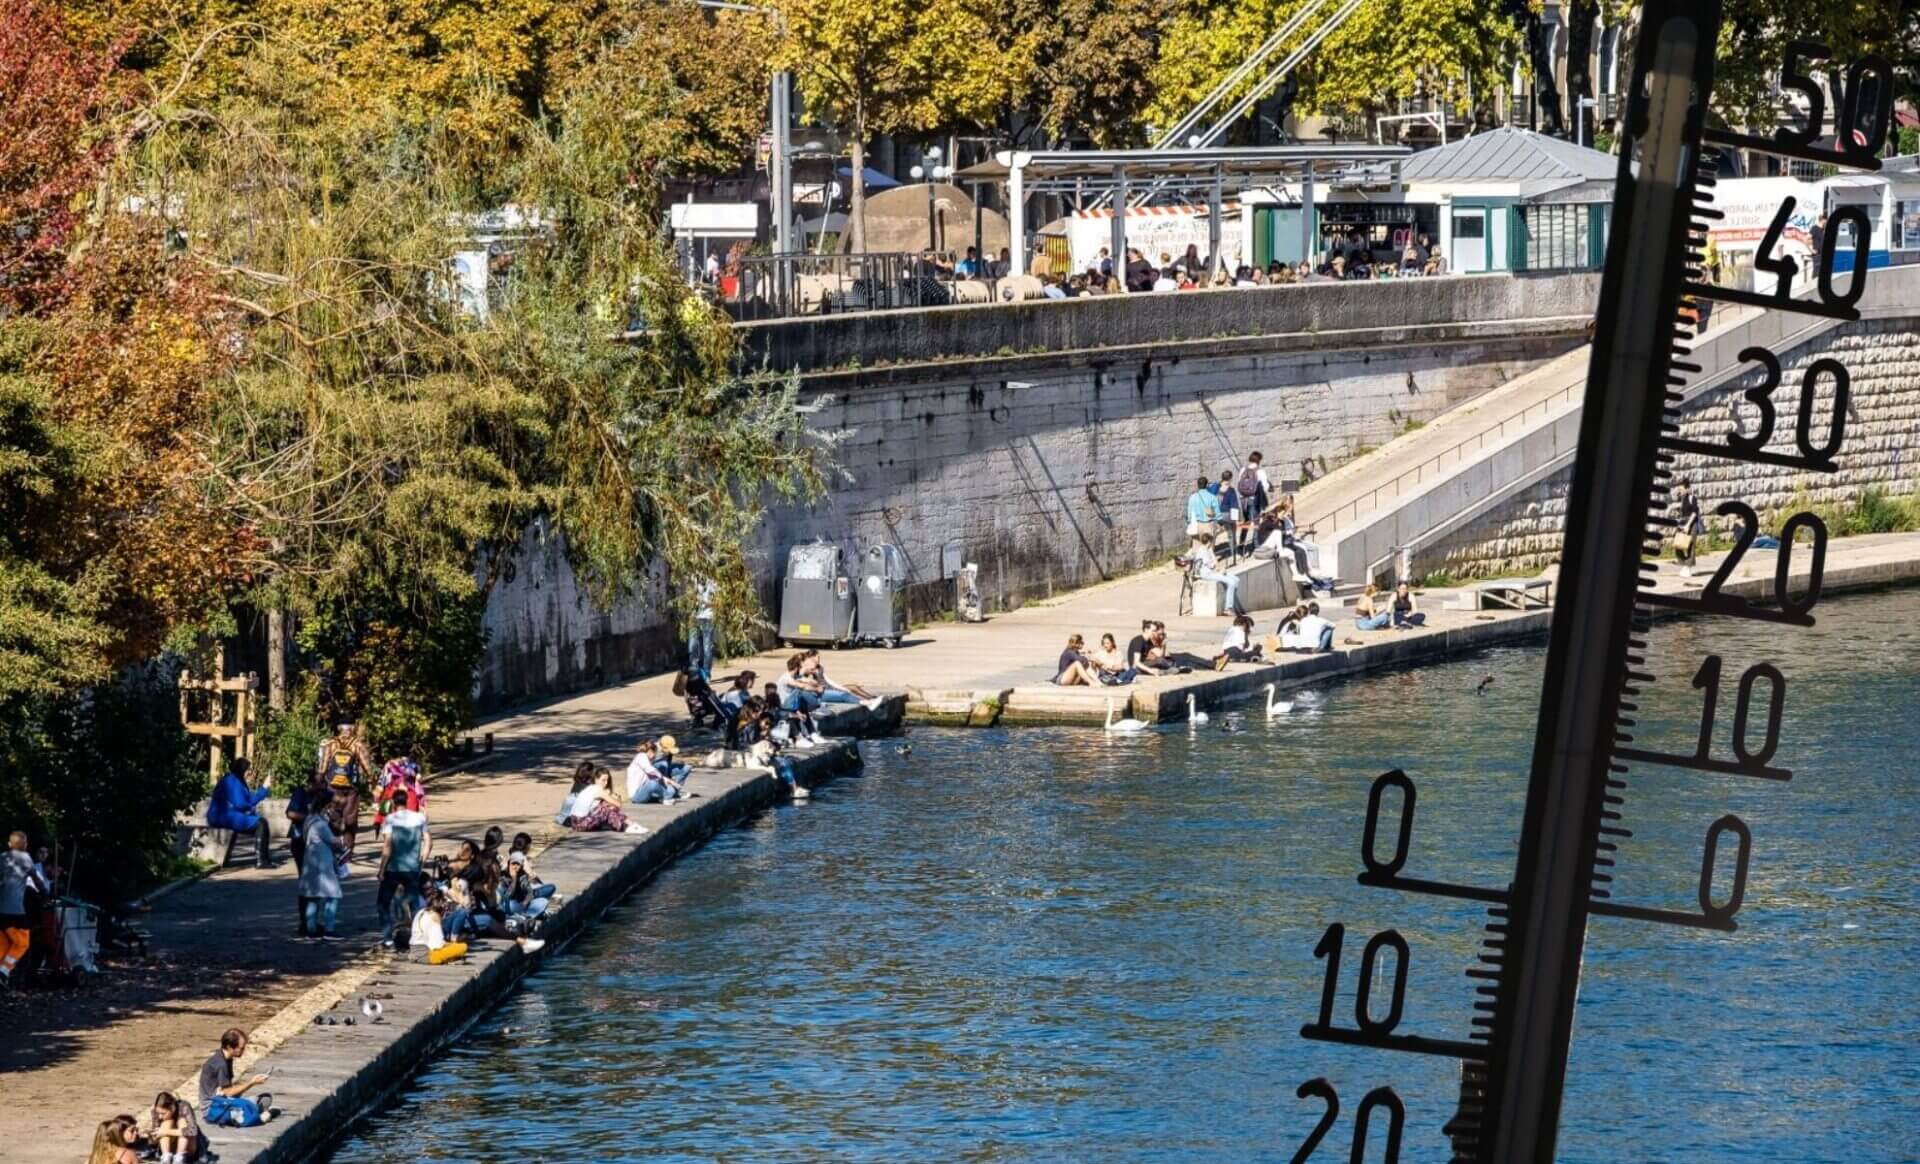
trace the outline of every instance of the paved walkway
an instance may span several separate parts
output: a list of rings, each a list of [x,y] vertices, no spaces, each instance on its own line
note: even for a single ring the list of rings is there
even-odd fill
[[[121,1110],[142,1116],[156,1093],[192,1077],[228,1026],[266,1032],[265,1045],[294,1033],[376,965],[372,873],[378,852],[366,823],[340,915],[346,939],[334,945],[296,942],[291,865],[282,846],[280,867],[264,871],[234,866],[161,897],[141,923],[152,933],[152,956],[135,966],[118,962],[99,981],[71,991],[28,990],[0,996],[0,1072],[6,1078],[6,1102],[0,1105],[0,1159],[9,1164],[70,1164],[83,1156],[96,1122]],[[495,735],[497,752],[473,769],[430,781],[429,808],[436,844],[443,852],[450,838],[478,838],[493,824],[548,840],[569,835],[551,822],[576,763],[588,758],[623,772],[638,737],[685,729],[684,711],[663,683],[655,685],[666,698],[639,698],[640,683],[602,689],[489,721],[481,726]],[[634,812],[643,825],[670,810],[652,805]]]
[[[153,958],[141,966],[119,966],[102,982],[71,993],[32,991],[0,997],[0,1071],[6,1075],[8,1103],[0,1106],[0,1154],[9,1164],[67,1164],[81,1155],[92,1126],[107,1113],[143,1110],[154,1094],[190,1077],[228,1025],[264,1031],[268,1043],[289,1037],[373,973],[371,853],[362,852],[341,915],[354,937],[333,947],[292,942],[291,871],[230,868],[160,899],[146,923],[155,937]],[[827,654],[831,675],[890,693],[954,689],[1003,691],[1047,682],[1066,634],[1110,631],[1124,642],[1144,616],[1166,619],[1174,649],[1210,657],[1225,628],[1224,619],[1175,618],[1179,575],[1164,567],[998,616],[983,624],[936,624],[915,630],[899,650],[873,648]],[[684,727],[684,711],[664,675],[567,698],[488,721],[499,750],[477,769],[434,780],[429,803],[437,837],[478,836],[490,824],[546,836],[572,766],[583,758],[622,767],[637,736]],[[1488,638],[1483,628],[1533,634],[1545,625],[1545,615],[1496,615],[1443,609],[1449,594],[1428,591],[1421,599],[1434,627],[1428,632],[1373,632],[1369,646],[1354,647],[1350,619],[1337,632],[1351,669],[1405,662],[1422,637],[1440,651]],[[1826,564],[1829,590],[1920,577],[1920,533],[1853,538],[1832,543]],[[1225,684],[1214,693],[1243,694],[1265,678],[1250,667],[1140,685]],[[1734,574],[1736,588],[1771,588],[1775,556],[1757,551]],[[1662,588],[1699,585],[1710,575],[1714,558],[1689,582],[1662,566]],[[1311,679],[1328,674],[1330,655],[1289,662]],[[787,652],[768,652],[745,662],[770,677]]]

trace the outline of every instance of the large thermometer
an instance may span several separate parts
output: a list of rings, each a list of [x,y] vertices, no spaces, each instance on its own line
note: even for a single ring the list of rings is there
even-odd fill
[[[1480,958],[1465,972],[1477,985],[1476,1017],[1462,1038],[1439,1038],[1402,1030],[1413,950],[1397,930],[1375,933],[1360,948],[1352,1024],[1333,1013],[1346,929],[1331,924],[1315,950],[1328,976],[1318,1017],[1301,1029],[1304,1038],[1460,1060],[1459,1110],[1444,1129],[1461,1164],[1548,1164],[1553,1160],[1589,916],[1596,915],[1730,932],[1742,905],[1753,837],[1741,818],[1728,813],[1705,827],[1697,901],[1681,906],[1615,900],[1610,892],[1619,841],[1632,835],[1624,808],[1629,776],[1647,766],[1783,781],[1792,773],[1776,763],[1788,683],[1773,663],[1707,657],[1687,676],[1703,705],[1697,748],[1671,753],[1634,746],[1637,699],[1657,681],[1644,654],[1657,607],[1806,628],[1819,600],[1828,530],[1814,513],[1793,514],[1778,531],[1763,531],[1751,506],[1729,500],[1716,511],[1734,524],[1735,548],[1697,593],[1654,593],[1651,563],[1675,526],[1668,486],[1676,454],[1832,473],[1845,443],[1849,375],[1838,360],[1820,359],[1802,380],[1792,444],[1776,439],[1778,356],[1759,347],[1740,354],[1761,367],[1766,380],[1745,394],[1759,415],[1759,432],[1732,431],[1723,443],[1679,439],[1679,391],[1704,370],[1689,359],[1706,299],[1854,321],[1866,286],[1869,221],[1857,207],[1835,211],[1808,274],[1778,250],[1794,204],[1785,200],[1755,258],[1755,270],[1777,276],[1772,291],[1719,288],[1701,270],[1719,149],[1739,149],[1869,171],[1889,130],[1895,76],[1877,56],[1824,67],[1838,106],[1829,135],[1824,91],[1807,73],[1829,55],[1821,45],[1798,41],[1787,49],[1781,85],[1807,96],[1803,125],[1762,138],[1733,134],[1707,125],[1721,10],[1717,0],[1654,0],[1644,5],[1620,160],[1531,771],[1514,877],[1506,887],[1474,887],[1408,875],[1417,788],[1400,770],[1378,777],[1371,790],[1361,852],[1361,884],[1485,903],[1489,915]],[[1353,1105],[1350,1161],[1364,1161],[1371,1129],[1385,1124],[1385,1161],[1398,1161],[1407,1114],[1400,1096],[1383,1084]],[[1758,604],[1723,593],[1721,587],[1757,534],[1772,532],[1781,544],[1772,602]],[[1335,1130],[1341,1101],[1322,1077],[1300,1085],[1299,1096],[1325,1104],[1323,1116],[1292,1159],[1306,1161]],[[1850,227],[1851,275],[1836,274],[1842,227]],[[1791,562],[1803,553],[1807,581],[1791,590]],[[1824,423],[1815,416],[1821,384],[1833,395]]]

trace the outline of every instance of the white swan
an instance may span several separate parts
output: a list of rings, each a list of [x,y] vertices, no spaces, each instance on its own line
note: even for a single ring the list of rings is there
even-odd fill
[[[1294,706],[1293,701],[1276,701],[1276,685],[1271,683],[1265,686],[1268,696],[1266,712],[1268,718],[1277,718],[1289,714]]]
[[[1194,695],[1190,694],[1186,697],[1189,715],[1189,723],[1195,725],[1202,725],[1208,723],[1210,718],[1207,712],[1196,710],[1196,701]]]
[[[1145,722],[1137,719],[1129,718],[1114,720],[1114,714],[1116,706],[1114,699],[1107,699],[1107,712],[1104,730],[1109,733],[1138,733],[1146,730],[1148,726]]]

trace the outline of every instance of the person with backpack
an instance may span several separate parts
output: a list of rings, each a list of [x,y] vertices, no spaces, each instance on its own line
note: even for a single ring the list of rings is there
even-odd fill
[[[1239,508],[1242,518],[1236,527],[1236,546],[1243,533],[1250,530],[1253,517],[1265,512],[1271,487],[1267,474],[1263,467],[1263,454],[1256,449],[1250,453],[1235,482],[1235,489],[1239,497]]]
[[[348,722],[338,725],[335,735],[321,746],[318,768],[333,791],[334,830],[344,842],[342,861],[350,860],[356,844],[361,792],[364,785],[375,769],[365,741],[360,736],[355,724]]]
[[[231,1028],[222,1034],[219,1047],[201,1067],[198,1082],[199,1099],[209,1124],[218,1126],[249,1127],[267,1122],[272,1119],[271,1097],[264,1093],[249,1098],[246,1093],[268,1082],[269,1073],[261,1073],[236,1082],[234,1076],[234,1063],[246,1053],[248,1034],[237,1028]]]

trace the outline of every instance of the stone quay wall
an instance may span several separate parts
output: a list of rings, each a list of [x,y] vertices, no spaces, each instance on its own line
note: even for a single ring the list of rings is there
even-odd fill
[[[1730,520],[1711,516],[1719,502],[1738,499],[1752,505],[1771,534],[1790,513],[1812,506],[1847,506],[1872,487],[1891,497],[1920,492],[1920,321],[1918,312],[1870,319],[1837,327],[1779,355],[1783,378],[1773,394],[1777,417],[1768,450],[1793,456],[1801,385],[1807,369],[1820,358],[1836,359],[1850,372],[1850,406],[1838,473],[1816,473],[1778,466],[1741,464],[1695,454],[1680,455],[1674,464],[1675,475],[1690,481],[1712,526],[1723,529]],[[1559,558],[1571,473],[1571,467],[1555,472],[1414,555],[1415,577],[1442,572],[1460,577],[1533,574]],[[1752,432],[1758,413],[1743,397],[1744,390],[1762,383],[1764,375],[1756,369],[1689,401],[1682,412],[1681,437],[1719,443],[1735,430]],[[1835,398],[1833,380],[1822,376],[1816,393],[1812,436],[1816,446],[1824,441]]]
[[[989,609],[1002,609],[1149,564],[1183,543],[1184,500],[1201,472],[1216,478],[1259,448],[1277,485],[1316,475],[1579,344],[1597,280],[1582,275],[1544,278],[1480,277],[1355,286],[1323,285],[897,312],[756,325],[786,338],[747,341],[794,356],[816,428],[839,433],[840,476],[819,502],[772,511],[754,548],[766,614],[777,619],[780,576],[789,547],[823,537],[852,552],[884,540],[901,547],[910,565],[909,608],[922,619],[948,607],[942,548],[956,542],[962,560],[980,566],[980,587]],[[555,541],[530,535],[512,577],[498,584],[487,609],[488,653],[476,686],[480,705],[494,709],[670,665],[680,658],[679,638],[665,613],[672,580],[657,576],[614,610],[601,610],[584,594]],[[933,359],[967,339],[987,355]],[[839,337],[805,339],[814,327]],[[1001,343],[1013,327],[1022,344]]]

